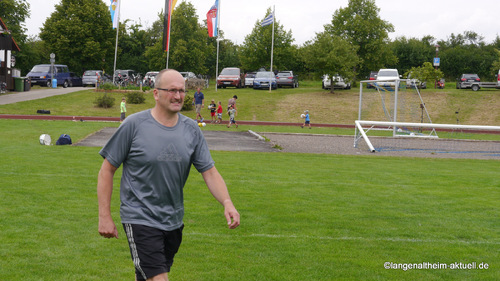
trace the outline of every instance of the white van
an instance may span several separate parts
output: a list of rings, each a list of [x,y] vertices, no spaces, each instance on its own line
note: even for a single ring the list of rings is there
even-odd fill
[[[380,86],[390,86],[394,87],[397,83],[390,80],[394,80],[402,78],[399,74],[397,69],[380,69],[377,75],[377,76],[376,80],[381,82],[376,83]]]

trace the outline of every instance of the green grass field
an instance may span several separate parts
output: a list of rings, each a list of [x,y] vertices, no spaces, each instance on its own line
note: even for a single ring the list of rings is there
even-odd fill
[[[369,157],[314,154],[259,153],[212,151],[212,155],[229,188],[234,202],[242,217],[241,227],[228,231],[220,206],[211,196],[198,173],[193,169],[185,189],[186,210],[184,240],[171,272],[169,280],[445,280],[500,280],[500,195],[499,162],[491,160],[424,159],[373,156]],[[0,280],[133,280],[133,267],[124,233],[120,226],[119,240],[101,238],[97,231],[96,180],[102,159],[98,154],[99,148],[71,146],[41,146],[38,142],[39,135],[46,132],[53,137],[68,132],[75,142],[110,123],[89,122],[0,120],[2,157],[0,163]],[[488,263],[488,269],[384,269],[385,262],[397,264],[451,264]],[[121,170],[116,174],[112,208],[115,219],[119,223],[119,207],[118,184]]]
[[[170,280],[399,280],[500,280],[500,196],[499,161],[492,160],[441,159],[347,156],[314,154],[258,153],[213,151],[212,155],[229,188],[234,202],[242,217],[242,224],[237,230],[228,230],[220,206],[209,193],[200,175],[193,169],[185,189],[186,209],[184,239],[170,275]],[[100,237],[97,231],[97,174],[102,161],[97,148],[70,146],[41,146],[37,140],[41,134],[50,134],[54,141],[60,134],[68,133],[75,142],[104,127],[119,125],[116,123],[20,120],[0,120],[0,145],[2,149],[0,170],[0,280],[133,280],[133,267],[124,233],[119,225],[120,238],[110,240]],[[247,89],[204,89],[207,100],[222,100],[223,106],[232,95],[238,94],[238,120],[302,122],[298,116],[305,108],[310,110],[313,124],[329,123],[353,125],[357,115],[358,89],[330,93],[321,89],[320,82],[305,82],[297,89],[279,89],[272,92]],[[444,91],[426,89],[423,94],[434,123],[455,123],[455,109],[460,108],[461,124],[499,125],[500,117],[500,97],[498,89],[475,92],[447,87]],[[92,103],[99,93],[84,91],[38,100],[0,106],[0,114],[35,114],[37,109],[50,109],[53,115],[100,116],[119,116],[119,101],[122,95],[115,93],[116,105],[110,109],[96,109]],[[409,266],[475,264],[476,269],[384,269],[385,262]],[[298,133],[304,131],[296,126],[239,126],[238,131]],[[119,223],[119,169],[115,179],[112,209],[115,221]],[[316,128],[309,133],[354,135],[353,129]],[[149,93],[145,104],[128,106],[129,114],[151,107],[154,102]],[[219,126],[207,126],[203,130],[220,130]],[[488,263],[488,269],[479,269],[480,263]],[[498,136],[488,135],[483,138],[497,140]],[[193,118],[195,112],[183,112]]]

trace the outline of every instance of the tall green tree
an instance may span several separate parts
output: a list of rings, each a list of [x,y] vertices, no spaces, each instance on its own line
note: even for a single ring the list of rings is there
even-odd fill
[[[240,58],[243,69],[247,71],[256,70],[262,67],[270,69],[272,42],[272,25],[262,27],[261,23],[264,18],[256,22],[251,33],[245,37],[244,43],[241,47]],[[294,40],[291,31],[286,31],[283,26],[275,18],[274,29],[274,41],[273,64],[273,70],[292,70],[298,62],[296,48],[292,44]],[[266,15],[271,14],[271,9],[268,9]]]
[[[142,23],[133,23],[129,25],[130,20],[126,20],[122,23],[120,23],[118,46],[117,62],[116,69],[132,69],[143,74],[150,70],[148,66],[145,54],[145,49],[154,45],[158,40],[153,33],[153,29],[143,29]]]
[[[498,59],[494,44],[486,44],[483,37],[474,32],[467,31],[462,34],[451,34],[447,40],[443,40],[438,42],[440,46],[439,54],[440,60],[440,68],[449,79],[455,79],[466,73],[474,73],[479,75],[483,81],[490,81],[496,78],[494,77],[491,72],[493,62]]]
[[[331,24],[325,25],[326,32],[340,37],[358,48],[357,54],[360,59],[355,71],[362,76],[366,76],[371,71],[379,69],[396,63],[397,58],[392,52],[388,44],[390,41],[388,34],[394,31],[394,26],[388,22],[380,18],[379,14],[380,10],[376,5],[374,0],[349,0],[348,7],[339,9],[334,13]]]
[[[61,0],[61,2],[55,6],[55,10],[46,21],[41,29],[40,37],[45,43],[47,48],[56,55],[56,63],[67,64],[71,70],[81,74],[84,70],[91,69],[107,69],[109,73],[112,69],[114,52],[115,34],[112,27],[109,10],[105,3],[101,0]]]
[[[396,38],[393,42],[390,43],[393,52],[398,59],[396,64],[390,66],[399,70],[399,73],[404,73],[414,67],[419,67],[425,62],[432,62],[435,55],[435,39],[431,36],[426,36],[421,39],[413,38],[406,38],[405,36]]]
[[[330,33],[323,32],[318,34],[317,34],[314,40],[306,42],[303,50],[305,65],[310,69],[314,70],[321,75],[328,74],[331,80],[333,75],[339,75],[348,80],[352,80],[355,76],[354,68],[359,63],[359,59],[356,53],[358,48],[347,41],[335,35],[331,35]],[[330,87],[332,92],[334,87]]]
[[[169,68],[181,71],[191,71],[195,73],[206,74],[208,70],[205,63],[209,53],[214,51],[212,47],[207,43],[207,37],[206,30],[198,22],[198,18],[196,10],[192,4],[183,1],[175,8],[171,18],[171,27],[169,53]],[[166,66],[167,53],[163,50],[162,39],[156,42],[153,46],[146,48],[146,58],[150,69],[164,69]],[[159,21],[163,22],[163,14],[160,14]]]

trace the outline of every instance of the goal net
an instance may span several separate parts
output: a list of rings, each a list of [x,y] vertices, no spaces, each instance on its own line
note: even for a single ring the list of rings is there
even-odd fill
[[[360,91],[358,119],[355,123],[356,127],[354,146],[361,149],[367,149],[372,152],[381,152],[401,155],[404,154],[427,153],[448,155],[468,153],[488,158],[500,158],[500,127],[494,126],[479,126],[452,124],[438,124],[432,123],[426,107],[418,88],[410,84],[409,80],[399,79],[385,81],[369,80],[360,82]]]

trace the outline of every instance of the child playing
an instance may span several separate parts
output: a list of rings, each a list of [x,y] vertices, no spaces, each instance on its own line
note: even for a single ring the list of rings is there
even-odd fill
[[[123,122],[126,117],[126,99],[127,98],[123,97],[120,105],[120,109],[121,113],[120,118],[120,122]]]
[[[212,99],[210,104],[209,105],[210,112],[211,116],[211,123],[217,122],[216,121],[216,115],[215,117],[216,111],[216,105],[214,100]]]
[[[232,125],[230,124],[235,124],[237,129],[238,127],[238,126],[235,119],[235,116],[237,112],[235,108],[234,109],[234,105],[231,105],[229,110],[228,111],[230,118],[230,119],[229,123],[227,127],[229,128]]]
[[[222,116],[223,110],[221,105],[221,101],[218,102],[218,107],[216,113],[217,111],[217,118],[216,123],[221,124],[222,120]]]
[[[309,127],[309,129],[311,129],[310,120],[309,111],[307,110],[304,111],[305,117],[304,117],[305,119],[304,124],[300,126],[302,127],[300,128],[304,128],[304,126],[308,125]]]

